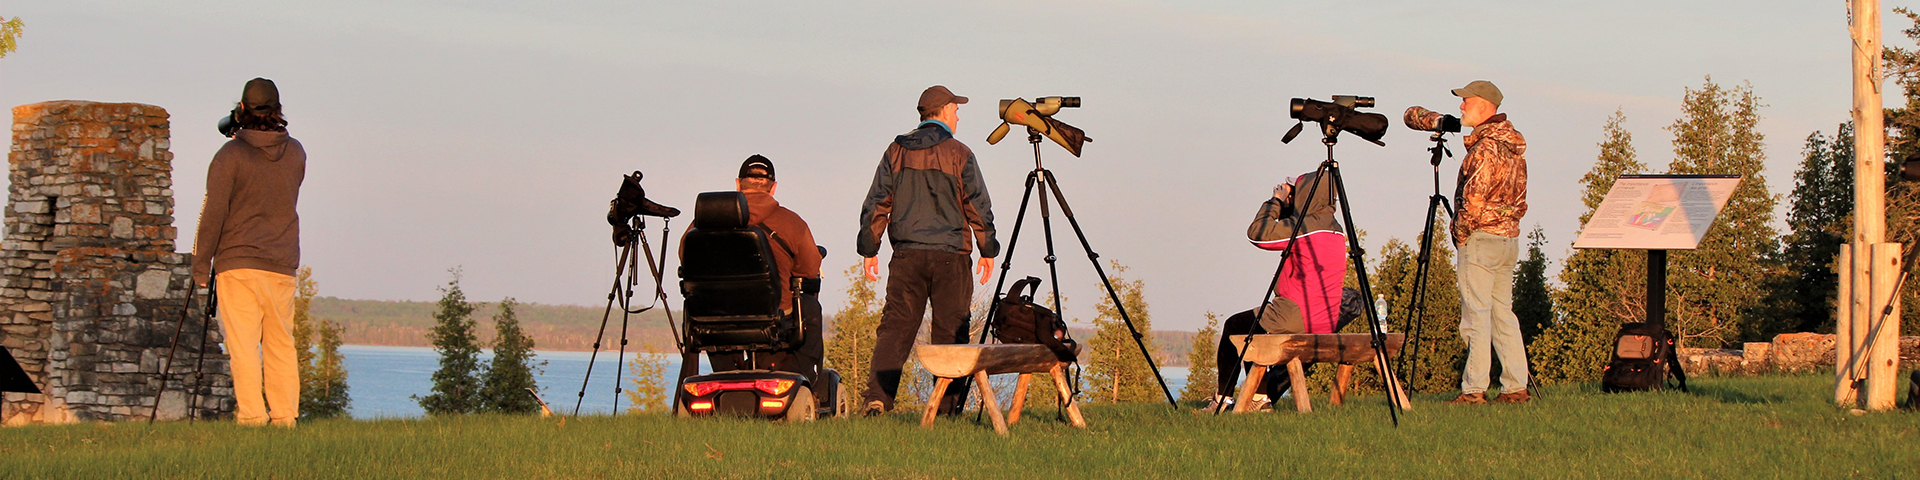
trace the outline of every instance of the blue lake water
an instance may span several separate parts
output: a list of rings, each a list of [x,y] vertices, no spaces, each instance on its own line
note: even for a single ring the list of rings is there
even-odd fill
[[[431,348],[352,345],[343,345],[340,350],[349,375],[348,382],[352,399],[351,414],[357,418],[399,418],[424,416],[424,411],[412,397],[429,395],[431,387],[431,375],[438,367],[438,356]],[[615,374],[629,380],[624,361],[640,354],[629,352],[626,357],[616,359],[617,353],[601,351],[592,362],[592,379],[586,385],[584,398],[579,397],[583,380],[587,378],[590,352],[556,351],[536,351],[536,361],[547,361],[544,371],[536,376],[541,395],[557,413],[570,414],[580,399],[580,414],[609,414],[615,409]],[[1186,383],[1187,367],[1166,367],[1161,369],[1170,389],[1177,395]],[[680,368],[678,355],[666,355],[668,363],[662,383],[670,385]],[[626,398],[618,398],[619,408],[624,409],[630,405]],[[483,352],[482,362],[490,360],[491,352]]]

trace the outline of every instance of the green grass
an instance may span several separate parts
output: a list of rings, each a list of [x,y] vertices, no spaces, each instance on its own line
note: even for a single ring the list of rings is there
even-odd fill
[[[1005,439],[969,416],[941,420],[932,430],[917,428],[918,415],[898,413],[874,419],[832,420],[796,425],[733,419],[684,420],[660,416],[589,417],[560,422],[555,419],[482,416],[425,420],[314,421],[293,430],[239,427],[229,423],[32,426],[0,429],[0,478],[146,478],[150,477],[339,478],[398,477],[467,478],[1104,478],[1455,477],[1688,478],[1715,477],[1899,477],[1913,475],[1920,463],[1920,417],[1906,412],[1851,415],[1830,405],[1830,376],[1698,379],[1692,393],[1602,395],[1589,386],[1548,388],[1530,405],[1446,406],[1442,396],[1419,396],[1397,429],[1389,424],[1383,397],[1358,397],[1342,408],[1319,404],[1311,415],[1287,411],[1245,415],[1198,416],[1159,404],[1093,405],[1086,409],[1091,428],[1079,431],[1055,421],[1052,406],[1033,407]]]

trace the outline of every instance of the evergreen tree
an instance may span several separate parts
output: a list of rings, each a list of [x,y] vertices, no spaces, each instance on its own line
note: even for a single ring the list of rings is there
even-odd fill
[[[301,267],[296,276],[296,295],[294,301],[294,335],[297,367],[301,393],[299,409],[301,416],[312,419],[345,416],[351,403],[346,382],[347,373],[338,350],[341,343],[342,327],[334,322],[313,318],[310,312],[312,300],[317,294],[317,282],[313,281],[311,267]]]
[[[1645,253],[1640,251],[1607,249],[1580,249],[1565,259],[1559,277],[1562,287],[1552,293],[1561,318],[1540,334],[1527,350],[1533,362],[1533,377],[1538,384],[1596,380],[1612,351],[1610,342],[1622,323],[1642,320],[1645,314]],[[1603,136],[1595,164],[1582,178],[1584,211],[1578,220],[1585,225],[1620,175],[1643,173],[1647,167],[1637,160],[1630,133],[1624,127],[1625,115],[1617,110],[1603,128]]]
[[[1153,401],[1165,399],[1159,384],[1110,296],[1102,296],[1096,307],[1097,315],[1093,322],[1096,332],[1088,341],[1082,358],[1086,363],[1086,378],[1089,396],[1097,402],[1126,402]],[[1110,260],[1110,280],[1132,324],[1144,336],[1140,339],[1157,361],[1161,357],[1152,335],[1151,319],[1144,293],[1144,281],[1128,280],[1123,276],[1128,268]]]
[[[1737,340],[1762,313],[1761,293],[1779,270],[1773,262],[1778,241],[1771,223],[1778,198],[1767,190],[1764,174],[1764,135],[1758,131],[1760,104],[1749,83],[1728,90],[1708,79],[1699,89],[1686,88],[1681,117],[1666,129],[1672,132],[1675,157],[1668,169],[1673,174],[1741,174],[1741,182],[1697,249],[1671,252],[1668,278],[1669,326],[1687,347],[1717,347]]]
[[[1777,334],[1801,331],[1832,331],[1838,280],[1835,270],[1837,257],[1845,242],[1853,208],[1853,147],[1851,122],[1839,125],[1837,137],[1826,137],[1820,131],[1809,135],[1803,148],[1803,159],[1797,174],[1787,221],[1791,233],[1783,237],[1779,261],[1787,274],[1776,277],[1769,291],[1768,303],[1775,312],[1760,323],[1756,323],[1747,338],[1761,342]]]
[[[871,359],[883,305],[876,288],[877,282],[867,280],[861,272],[861,265],[857,262],[844,272],[848,280],[845,306],[833,315],[827,326],[824,365],[840,373],[842,381],[854,395],[859,395],[866,387],[871,371]],[[865,407],[855,399],[856,409]]]
[[[1218,343],[1220,335],[1220,319],[1215,312],[1206,312],[1207,325],[1195,333],[1188,356],[1189,366],[1186,386],[1180,393],[1180,401],[1205,401],[1217,393],[1218,383],[1216,366]]]
[[[641,353],[636,355],[628,364],[628,372],[631,376],[630,385],[623,392],[632,405],[627,409],[627,413],[664,413],[670,411],[668,406],[670,381],[664,377],[668,361],[657,348],[649,346]]]
[[[429,415],[469,414],[481,411],[487,405],[482,394],[480,351],[475,333],[476,324],[472,317],[475,306],[467,300],[459,285],[461,273],[457,267],[449,270],[453,277],[449,283],[440,289],[443,293],[434,316],[437,323],[428,335],[439,356],[438,368],[432,375],[433,386],[428,397],[414,397]]]
[[[1902,243],[1909,249],[1920,248],[1920,185],[1900,180],[1898,173],[1904,159],[1920,153],[1920,50],[1886,46],[1883,56],[1886,77],[1899,83],[1904,100],[1902,108],[1885,110],[1885,125],[1888,131],[1887,160],[1886,241]],[[1920,275],[1911,275],[1902,289],[1901,300],[1901,332],[1920,332]],[[1920,43],[1920,15],[1902,6],[1893,10],[1906,17],[1914,25],[1902,31],[1910,40]],[[1847,141],[1842,143],[1850,150],[1853,142]],[[1850,234],[1851,220],[1849,213],[1847,223]]]
[[[499,303],[500,313],[494,317],[496,331],[491,362],[483,375],[482,390],[483,411],[513,414],[526,414],[540,412],[540,404],[530,392],[539,390],[534,376],[542,370],[546,362],[535,360],[533,340],[525,335],[517,319],[515,308],[519,303],[509,296]]]
[[[1447,219],[1436,217],[1434,227],[1435,237],[1431,248],[1424,314],[1416,316],[1413,310],[1415,298],[1413,288],[1418,276],[1418,245],[1411,245],[1393,237],[1382,247],[1370,276],[1373,293],[1387,298],[1389,330],[1412,336],[1416,328],[1420,331],[1417,338],[1410,338],[1400,355],[1414,361],[1411,350],[1418,341],[1418,360],[1405,366],[1408,371],[1395,371],[1404,379],[1409,379],[1414,392],[1439,393],[1457,391],[1465,359],[1465,344],[1459,333],[1460,309],[1461,305],[1451,241],[1446,235]],[[1356,369],[1352,384],[1355,392],[1380,393],[1378,377],[1369,369]],[[1350,324],[1341,333],[1366,333],[1372,331],[1363,318]],[[1394,358],[1396,368],[1401,366],[1400,358]]]
[[[1529,242],[1526,258],[1518,263],[1514,276],[1512,306],[1520,327],[1524,344],[1531,345],[1536,337],[1554,322],[1552,299],[1546,278],[1547,259],[1541,248],[1546,242],[1544,231],[1537,225],[1528,236]]]

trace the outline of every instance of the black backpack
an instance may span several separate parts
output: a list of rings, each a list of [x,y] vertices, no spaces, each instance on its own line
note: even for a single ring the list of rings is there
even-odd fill
[[[1027,277],[1016,282],[998,303],[996,315],[989,325],[993,330],[993,336],[1003,344],[1039,344],[1047,346],[1061,362],[1075,362],[1077,356],[1074,349],[1076,343],[1069,337],[1066,324],[1052,310],[1032,302],[1032,295],[1037,291],[1040,281],[1037,277]],[[1027,289],[1026,295],[1020,294],[1023,288]]]
[[[1665,378],[1670,375],[1676,380],[1680,391],[1687,391],[1685,373],[1678,360],[1673,335],[1660,325],[1638,322],[1624,324],[1617,334],[1614,342],[1615,348],[1609,362],[1603,371],[1602,386],[1604,392],[1648,391],[1666,388]]]

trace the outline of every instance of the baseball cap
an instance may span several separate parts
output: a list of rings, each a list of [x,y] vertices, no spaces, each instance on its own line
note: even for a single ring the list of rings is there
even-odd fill
[[[1503,98],[1501,91],[1491,82],[1484,80],[1476,80],[1464,87],[1451,90],[1453,94],[1462,98],[1475,97],[1480,97],[1487,100],[1497,107],[1501,105]]]
[[[758,154],[754,154],[743,162],[739,170],[738,178],[764,178],[770,181],[776,181],[773,163],[767,158]]]
[[[243,91],[242,102],[246,104],[250,110],[261,112],[271,111],[281,107],[277,87],[272,80],[262,78],[254,78],[246,83]]]
[[[936,85],[926,89],[921,95],[916,108],[918,112],[925,113],[942,107],[949,103],[964,104],[968,102],[968,97],[954,95],[948,88],[941,85]]]

